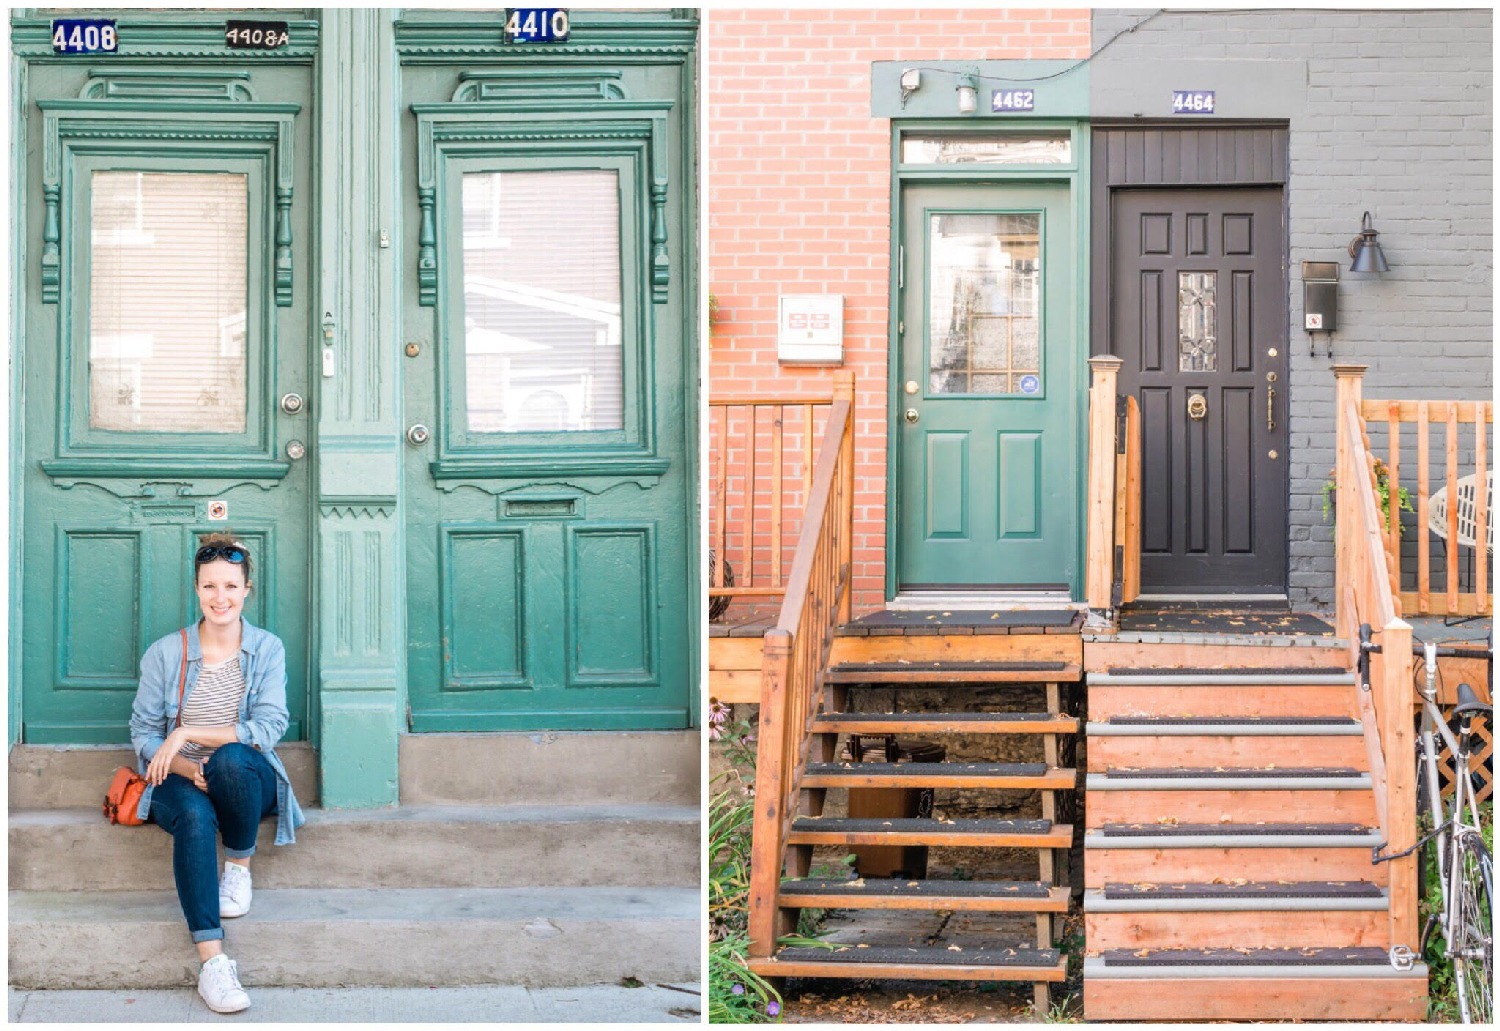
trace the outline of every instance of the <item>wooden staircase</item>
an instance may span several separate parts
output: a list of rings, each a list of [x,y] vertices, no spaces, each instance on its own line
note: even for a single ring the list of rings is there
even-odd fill
[[[1285,648],[1223,647],[1216,668],[1130,666],[1090,674],[1084,907],[1086,932],[1084,1012],[1088,1020],[1280,1019],[1423,1020],[1428,980],[1422,963],[1399,971],[1391,965],[1390,866],[1372,863],[1372,849],[1385,841],[1377,825],[1375,788],[1354,675],[1345,672],[1343,649],[1325,649],[1326,667],[1265,665]]]
[[[779,946],[758,938],[750,969],[766,978],[806,977],[1033,982],[1036,1005],[1046,1013],[1050,983],[1065,980],[1067,959],[1056,946],[1056,932],[1070,902],[1067,856],[1074,841],[1073,825],[1060,818],[1071,811],[1079,773],[1066,765],[1081,721],[1064,711],[1064,693],[1082,677],[1078,636],[1045,635],[1055,659],[1038,660],[1044,627],[1008,626],[1004,635],[975,636],[959,619],[928,635],[859,636],[861,627],[842,628],[823,679],[822,705],[810,716],[805,757],[782,854],[770,860],[779,874],[771,903],[782,931],[794,926],[800,908],[905,912],[911,921],[886,921],[870,941],[825,948]],[[991,880],[859,876],[836,880],[809,876],[819,845],[847,850],[864,846],[922,846],[1035,851],[1035,879]],[[830,790],[896,789],[1036,790],[1041,800],[1035,819],[857,818],[828,815]],[[1039,737],[1041,762],[841,762],[842,742],[852,735]],[[927,913],[1033,915],[1035,924],[1026,933],[990,930],[970,938],[928,942],[918,926]],[[1035,685],[1036,711],[986,712],[975,692],[996,684]],[[894,710],[911,691],[942,691],[943,711],[872,711],[871,689],[893,688]],[[891,941],[894,925],[904,930]]]

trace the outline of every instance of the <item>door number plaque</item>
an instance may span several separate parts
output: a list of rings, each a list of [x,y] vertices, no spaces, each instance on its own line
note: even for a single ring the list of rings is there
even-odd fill
[[[259,21],[231,20],[226,22],[226,46],[233,49],[272,50],[289,45],[289,27],[287,22],[273,21]]]
[[[1213,114],[1215,109],[1215,91],[1199,91],[1173,91],[1172,100],[1172,110],[1174,114]]]
[[[111,19],[54,19],[51,24],[52,28],[51,40],[54,52],[60,54],[83,54],[116,53],[118,48],[118,34],[115,21]]]
[[[570,38],[570,21],[567,9],[537,8],[507,8],[504,30],[504,42],[508,44],[527,43],[566,43]]]

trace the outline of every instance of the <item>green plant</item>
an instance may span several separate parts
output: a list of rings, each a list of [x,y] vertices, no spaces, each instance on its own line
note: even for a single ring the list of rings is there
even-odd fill
[[[709,909],[710,923],[708,1020],[712,1023],[763,1023],[778,1019],[783,1002],[774,988],[764,979],[749,970],[746,960],[749,946],[748,917],[751,842],[754,808],[753,787],[745,783],[736,770],[719,778],[709,806]],[[804,934],[781,938],[780,945],[832,947]]]
[[[1390,483],[1389,470],[1381,460],[1376,459],[1374,465],[1376,480],[1376,487],[1382,518],[1388,522],[1390,511]],[[1337,488],[1336,479],[1331,478],[1321,487],[1322,501],[1322,515],[1325,522],[1333,515]],[[1409,490],[1404,487],[1397,487],[1398,511],[1415,513]],[[1405,528],[1398,519],[1401,533],[1404,537]]]

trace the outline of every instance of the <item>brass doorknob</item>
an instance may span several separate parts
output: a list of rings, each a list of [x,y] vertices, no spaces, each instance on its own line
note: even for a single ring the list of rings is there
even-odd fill
[[[1206,417],[1208,409],[1206,397],[1202,394],[1195,393],[1188,398],[1187,413],[1193,420],[1202,420]]]
[[[905,410],[904,415],[905,421],[910,424],[914,424],[918,422],[920,416],[918,410],[914,408],[909,408]]]

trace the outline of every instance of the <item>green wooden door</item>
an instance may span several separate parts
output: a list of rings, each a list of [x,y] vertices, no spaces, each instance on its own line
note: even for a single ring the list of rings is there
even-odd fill
[[[246,617],[282,636],[288,651],[289,739],[303,736],[307,706],[309,456],[292,443],[312,440],[307,404],[281,406],[283,395],[309,396],[308,356],[315,331],[308,298],[310,68],[306,65],[175,67],[168,61],[35,60],[28,68],[24,128],[29,153],[18,191],[31,249],[24,301],[21,597],[24,740],[42,742],[124,742],[142,652],[152,640],[198,618],[190,570],[197,534],[230,528],[249,544],[257,565]]]
[[[895,426],[899,475],[895,503],[898,590],[943,587],[1029,589],[1077,587],[1079,544],[1078,418],[1081,388],[1070,273],[1072,228],[1067,186],[1051,184],[908,186],[903,190],[901,336]]]
[[[681,728],[690,725],[691,550],[696,522],[687,449],[692,416],[692,161],[687,139],[692,111],[682,66],[607,68],[586,64],[546,70],[510,64],[488,71],[408,66],[403,81],[411,108],[407,243],[405,392],[410,726],[417,731],[540,729]]]

